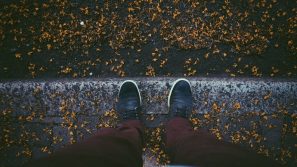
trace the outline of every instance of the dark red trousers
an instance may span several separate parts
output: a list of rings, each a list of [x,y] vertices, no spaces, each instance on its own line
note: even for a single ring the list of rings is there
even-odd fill
[[[55,166],[68,167],[82,166],[129,167],[143,166],[142,154],[143,140],[143,127],[140,121],[134,120],[125,122],[117,128],[107,128],[100,130],[97,134],[83,142],[69,146],[48,157],[34,161],[26,166],[34,166],[38,167]],[[166,125],[166,148],[171,159],[172,164],[183,165],[191,165],[195,166],[208,167],[212,166],[216,167],[249,166],[265,166],[270,167],[279,166],[276,162],[269,160],[265,157],[261,156],[230,143],[219,141],[213,136],[206,132],[202,131],[194,131],[189,121],[182,118],[173,118]]]

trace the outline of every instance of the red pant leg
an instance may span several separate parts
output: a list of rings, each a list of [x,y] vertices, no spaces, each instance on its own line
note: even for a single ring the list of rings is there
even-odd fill
[[[187,119],[179,118],[173,118],[167,123],[166,128],[166,148],[173,164],[185,165],[189,165],[213,167],[231,167],[236,166],[240,167],[247,166],[247,167],[256,166],[266,167],[281,166],[274,161],[270,160],[265,157],[244,149],[237,145],[230,143],[218,140],[212,135],[207,132],[200,130],[194,131],[190,123]]]
[[[143,143],[142,139],[143,131],[143,127],[140,121],[134,120],[125,122],[117,128],[105,128],[101,130],[94,136],[82,142],[77,144],[71,145],[55,153],[51,156],[38,160],[26,165],[27,166],[45,167],[45,166],[78,167],[95,166],[102,167],[137,167],[143,165],[142,154],[142,149]]]

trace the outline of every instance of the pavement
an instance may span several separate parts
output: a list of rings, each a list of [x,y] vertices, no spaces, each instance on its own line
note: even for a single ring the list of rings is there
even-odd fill
[[[214,1],[192,0],[162,0],[158,1],[146,0],[135,1],[127,0],[115,0],[111,1],[95,0],[88,1],[82,0],[64,0],[53,3],[41,0],[32,1],[25,1],[13,0],[7,1],[1,0],[0,7],[0,77],[1,79],[60,78],[113,77],[166,76],[176,77],[181,76],[204,76],[213,77],[217,76],[232,77],[274,77],[297,78],[297,50],[296,11],[297,1],[291,0],[254,1],[218,0]]]
[[[126,79],[134,79],[139,86],[143,100],[143,121],[146,127],[146,142],[144,152],[145,166],[163,165],[168,163],[169,159],[162,148],[162,139],[163,125],[167,118],[167,98],[171,85],[178,78],[168,77],[140,77],[138,78],[105,78],[42,80],[8,80],[0,82],[0,127],[1,140],[0,149],[0,166],[18,166],[29,160],[42,157],[52,153],[68,144],[78,142],[90,136],[99,129],[105,127],[114,127],[117,122],[117,116],[115,110],[117,95],[121,83]],[[210,131],[219,139],[236,143],[277,160],[289,166],[297,165],[297,80],[293,79],[237,78],[204,78],[194,77],[188,78],[191,83],[194,99],[194,108],[190,119],[195,130],[202,128]]]

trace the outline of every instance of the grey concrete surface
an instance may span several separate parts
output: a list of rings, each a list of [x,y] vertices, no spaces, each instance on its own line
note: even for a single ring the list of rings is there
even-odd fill
[[[59,116],[59,104],[64,100],[70,100],[73,104],[70,109],[80,114],[95,115],[103,111],[111,109],[115,107],[116,98],[120,85],[125,79],[118,78],[114,79],[110,78],[104,79],[68,80],[31,81],[14,81],[0,82],[0,93],[12,100],[14,112],[16,116],[26,114],[25,110],[22,108],[22,104],[25,105],[31,104],[31,106],[45,108],[48,116]],[[278,103],[286,105],[297,101],[297,80],[285,81],[287,80],[253,79],[246,78],[242,79],[210,78],[188,78],[192,84],[192,88],[195,101],[195,110],[199,113],[204,113],[208,112],[213,102],[224,103],[231,105],[235,102],[239,102],[242,106],[240,112],[247,112],[251,110],[264,110],[268,112],[273,112]],[[145,114],[165,114],[168,112],[167,107],[167,98],[171,85],[176,78],[132,78],[138,83],[144,101],[143,106]],[[260,102],[256,107],[251,105],[257,98]],[[294,112],[294,107],[289,105],[289,112]]]

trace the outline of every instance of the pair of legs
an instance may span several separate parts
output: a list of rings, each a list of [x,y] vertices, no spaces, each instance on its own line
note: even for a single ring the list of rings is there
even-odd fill
[[[51,156],[27,164],[27,166],[104,166],[108,167],[113,166],[127,166],[132,167],[143,166],[142,154],[143,140],[143,125],[139,119],[141,108],[141,97],[136,82],[127,80],[123,83],[120,90],[117,111],[120,117],[121,121],[117,128],[106,128],[102,129],[92,137],[80,143],[69,146],[57,152]],[[243,149],[236,145],[218,140],[213,136],[207,132],[201,130],[194,131],[190,123],[187,119],[192,111],[192,95],[189,81],[182,79],[176,81],[171,89],[168,99],[169,114],[170,118],[165,127],[165,144],[168,155],[169,154],[172,164],[177,165],[204,166],[268,166],[266,167],[280,166],[277,163],[250,151]]]

